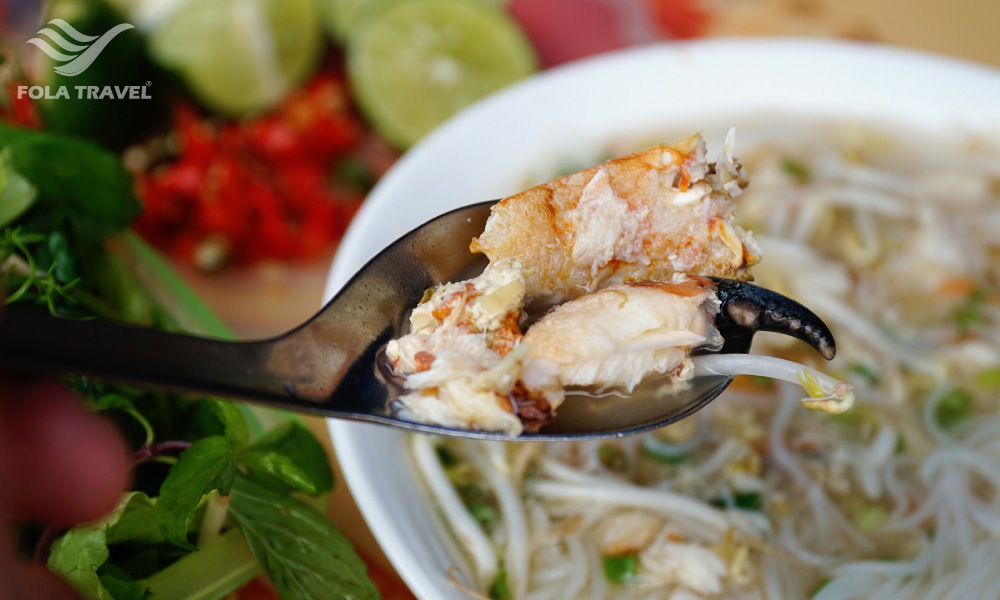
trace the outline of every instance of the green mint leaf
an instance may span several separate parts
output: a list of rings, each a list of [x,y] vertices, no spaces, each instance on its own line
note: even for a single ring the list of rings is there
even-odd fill
[[[48,563],[49,570],[59,576],[85,600],[114,600],[110,593],[102,584],[96,572],[108,559],[110,554],[107,545],[103,526],[75,528],[69,531],[54,542],[51,548]]]
[[[288,422],[271,431],[255,444],[239,455],[239,462],[248,469],[251,475],[266,482],[274,482],[289,489],[302,491],[314,495],[329,491],[333,485],[333,476],[326,451],[306,427],[298,423]]]
[[[59,223],[67,223],[76,243],[95,243],[126,227],[139,212],[139,206],[133,192],[131,178],[115,154],[93,143],[72,137],[39,131],[20,129],[0,125],[0,148],[9,148],[10,165],[37,189],[37,197],[27,218],[22,220],[27,229],[34,231],[52,231]]]
[[[134,542],[155,544],[164,542],[164,537],[157,527],[155,517],[155,502],[142,492],[131,492],[129,496],[129,500],[121,509],[115,522],[109,526],[106,532],[107,545],[112,545],[127,542]]]
[[[109,558],[108,541],[109,534],[125,519],[129,521],[136,517],[136,507],[149,507],[152,501],[142,492],[131,492],[123,497],[117,508],[101,521],[72,529],[57,539],[52,545],[47,563],[49,570],[59,576],[85,600],[117,600],[118,596],[112,594],[102,582],[98,572]]]
[[[371,600],[380,598],[377,589],[367,575],[365,566],[349,542],[325,516],[306,504],[292,497],[275,492],[238,476],[233,487],[229,511],[231,517],[244,536],[252,552],[266,572],[283,600]]]
[[[187,540],[187,532],[203,495],[217,489],[223,497],[229,494],[235,476],[235,466],[232,440],[223,436],[211,436],[200,439],[180,454],[177,462],[171,469],[160,488],[160,494],[156,503],[156,521],[159,529],[168,542],[189,550],[195,548]]]
[[[0,152],[0,227],[6,226],[14,221],[35,203],[37,196],[37,189],[11,165],[10,157],[11,153],[10,148],[3,148]]]
[[[152,425],[147,418],[136,409],[131,399],[119,393],[105,393],[91,403],[95,410],[119,410],[131,416],[142,427],[145,434],[145,445],[152,445],[155,436]]]
[[[76,264],[76,260],[70,247],[69,241],[65,233],[59,230],[56,230],[49,233],[46,242],[46,248],[51,258],[51,267],[53,274],[57,280],[63,283],[68,283],[78,278],[78,274]]]
[[[234,403],[226,400],[218,399],[210,399],[209,401],[212,412],[217,416],[223,425],[225,434],[233,443],[234,447],[238,450],[245,447],[249,438],[247,423],[239,409]]]

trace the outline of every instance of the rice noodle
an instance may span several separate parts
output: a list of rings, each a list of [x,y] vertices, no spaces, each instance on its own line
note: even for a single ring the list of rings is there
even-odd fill
[[[630,439],[530,446],[508,452],[470,442],[451,442],[491,486],[504,521],[489,538],[481,534],[462,538],[476,564],[479,590],[485,590],[499,565],[492,543],[500,544],[514,600],[573,599],[652,600],[1000,600],[1000,384],[1000,146],[992,140],[926,139],[919,135],[854,125],[787,124],[744,134],[756,147],[738,152],[753,180],[736,212],[757,235],[765,259],[753,268],[757,283],[795,298],[826,319],[837,339],[839,356],[820,373],[793,361],[804,358],[795,343],[782,336],[757,335],[753,355],[703,355],[695,358],[697,373],[758,375],[782,380],[762,386],[735,384],[699,414],[694,430],[665,430]],[[718,592],[684,586],[643,547],[637,548],[638,584],[622,585],[605,578],[602,539],[607,526],[634,512],[648,516],[657,529],[650,545],[669,543],[670,560],[696,560],[694,571],[707,572],[721,560],[727,567]],[[458,497],[435,489],[448,484],[439,467],[420,466],[456,533],[476,523],[467,518],[451,523]],[[856,396],[856,406],[839,417],[801,409],[803,383],[838,409]],[[433,448],[413,446],[413,453],[433,460]]]

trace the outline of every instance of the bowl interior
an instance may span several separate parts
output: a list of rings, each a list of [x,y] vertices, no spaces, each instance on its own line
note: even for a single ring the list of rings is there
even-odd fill
[[[671,142],[701,130],[708,141],[710,154],[719,151],[726,129],[735,124],[738,129],[745,124],[765,122],[792,127],[803,119],[835,119],[885,122],[929,132],[968,132],[986,136],[1000,132],[1000,116],[995,99],[1000,97],[1000,71],[932,55],[858,43],[790,39],[702,41],[653,46],[603,56],[549,71],[508,89],[464,111],[408,152],[377,186],[350,227],[333,264],[326,290],[327,300],[373,255],[412,227],[451,208],[513,194],[561,165],[593,161],[600,150],[620,139]],[[407,457],[405,435],[379,426],[330,421],[330,433],[347,482],[372,532],[399,573],[417,596],[427,600],[466,600],[448,580],[447,569],[464,564]]]

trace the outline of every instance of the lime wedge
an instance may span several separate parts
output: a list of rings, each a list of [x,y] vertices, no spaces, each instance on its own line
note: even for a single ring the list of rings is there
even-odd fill
[[[196,97],[211,109],[228,114],[245,114],[263,110],[273,105],[308,76],[316,65],[322,46],[322,34],[318,21],[318,11],[314,0],[187,0],[156,23],[149,33],[151,55],[160,65],[179,74]]]
[[[462,108],[487,95],[532,73],[537,67],[531,46],[515,23],[494,5],[478,0],[409,0],[398,2],[386,2],[377,10],[368,11],[352,33],[347,46],[348,73],[358,104],[376,129],[392,143],[402,148],[408,147]]]
[[[377,4],[379,0],[320,0],[320,11],[323,23],[328,33],[336,40],[342,42],[347,39],[348,35],[364,11],[373,4]]]

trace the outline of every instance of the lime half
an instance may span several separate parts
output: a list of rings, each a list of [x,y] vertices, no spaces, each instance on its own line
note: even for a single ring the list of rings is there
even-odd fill
[[[320,0],[320,10],[323,23],[329,33],[335,40],[344,41],[360,17],[373,3],[377,4],[378,0]]]
[[[231,114],[245,114],[263,110],[272,106],[307,77],[316,65],[322,46],[322,32],[318,22],[318,11],[314,0],[187,0],[152,27],[149,36],[151,54],[160,65],[179,74],[197,98],[213,110]]]
[[[519,28],[502,10],[481,0],[410,0],[401,2],[386,2],[380,9],[368,12],[350,37],[347,50],[349,76],[359,105],[376,129],[392,143],[402,148],[408,147],[465,106],[533,72],[537,68],[533,50]]]

